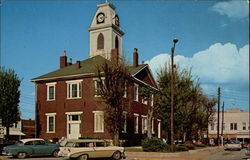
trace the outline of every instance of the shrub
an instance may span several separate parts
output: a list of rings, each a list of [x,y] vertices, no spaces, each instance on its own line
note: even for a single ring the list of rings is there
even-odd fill
[[[189,150],[187,146],[183,144],[179,144],[181,145],[176,145],[176,149],[175,147],[176,151],[188,151]]]
[[[168,145],[163,143],[161,140],[161,139],[154,137],[150,138],[146,138],[146,139],[142,141],[142,145],[143,151],[148,152],[158,152],[167,151],[168,149]]]

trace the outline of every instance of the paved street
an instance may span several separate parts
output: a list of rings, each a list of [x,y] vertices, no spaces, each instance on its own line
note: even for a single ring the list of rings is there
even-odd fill
[[[127,157],[126,160],[248,160],[248,159],[245,155],[245,151],[244,149],[240,151],[225,151],[221,148],[213,147],[214,148],[209,148],[197,150],[192,150],[188,152],[167,153],[144,152],[128,152],[126,153]],[[34,157],[30,158],[25,159],[27,160],[63,160],[63,158],[45,157]],[[0,156],[0,160],[17,160],[13,158],[8,156]]]

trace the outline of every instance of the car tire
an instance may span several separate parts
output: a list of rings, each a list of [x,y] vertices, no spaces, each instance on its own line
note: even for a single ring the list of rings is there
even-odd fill
[[[115,154],[112,155],[112,159],[115,160],[120,160],[121,158],[121,152],[117,151],[113,153]]]
[[[58,157],[58,154],[59,150],[54,150],[52,154],[53,157]]]
[[[27,154],[26,152],[20,152],[17,154],[17,158],[22,159],[26,158]]]
[[[88,155],[84,154],[84,155],[79,156],[77,160],[87,160],[88,159]]]

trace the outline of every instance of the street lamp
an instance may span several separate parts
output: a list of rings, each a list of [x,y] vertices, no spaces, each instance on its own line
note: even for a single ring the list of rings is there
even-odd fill
[[[174,122],[173,124],[174,118],[174,55],[175,45],[178,41],[178,39],[173,39],[173,43],[174,43],[173,47],[171,49],[171,152],[174,152],[175,151],[174,146]]]

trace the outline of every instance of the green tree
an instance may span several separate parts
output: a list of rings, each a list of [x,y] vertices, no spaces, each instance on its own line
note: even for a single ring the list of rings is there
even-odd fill
[[[119,134],[123,127],[124,123],[124,116],[123,111],[125,111],[126,103],[123,99],[124,99],[124,95],[126,90],[126,84],[127,86],[129,82],[128,79],[130,78],[128,69],[121,60],[119,63],[116,63],[108,61],[106,62],[105,62],[101,65],[97,66],[97,72],[99,88],[99,94],[100,94],[103,101],[106,105],[105,112],[105,123],[106,123],[108,127],[110,132],[113,133],[114,144],[117,145],[119,144]]]
[[[0,118],[2,121],[2,126],[6,127],[6,138],[8,141],[9,135],[9,129],[12,125],[13,124],[19,121],[20,119],[19,107],[18,107],[20,95],[20,91],[19,89],[21,81],[18,77],[14,70],[10,69],[5,69],[4,67],[0,67]]]
[[[208,99],[203,93],[198,79],[192,77],[191,73],[191,69],[187,68],[181,70],[177,66],[174,73],[174,131],[175,139],[189,140],[193,139],[197,139],[201,136],[203,132],[207,127],[207,111],[206,113],[207,102],[206,100]],[[170,107],[171,97],[170,99],[171,93],[171,71],[169,66],[162,69],[158,76],[158,82],[160,90],[157,101],[158,103],[157,111],[159,114],[159,118],[162,119],[163,126],[168,134],[168,142],[170,142],[170,111],[171,113]],[[211,117],[211,114],[208,116]]]

